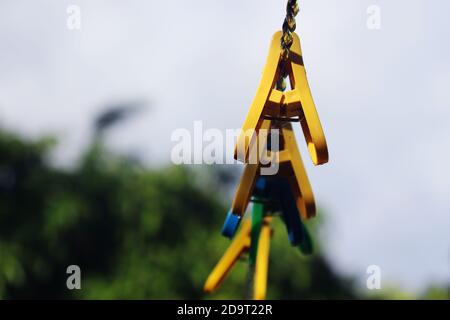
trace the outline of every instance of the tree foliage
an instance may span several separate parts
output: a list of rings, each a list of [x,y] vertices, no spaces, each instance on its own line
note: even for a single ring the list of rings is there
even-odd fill
[[[228,178],[219,170],[216,175],[209,170],[196,171],[176,165],[158,169],[150,169],[107,152],[100,143],[95,143],[83,157],[78,167],[72,170],[63,170],[52,167],[46,160],[52,145],[49,140],[31,142],[1,131],[0,136],[0,298],[127,299],[215,299],[244,298],[247,269],[247,263],[241,260],[216,294],[206,295],[201,291],[205,280],[229,243],[219,232],[226,210],[226,199],[222,186]],[[328,262],[320,252],[310,258],[303,257],[297,249],[290,247],[282,224],[277,220],[271,250],[268,298],[355,298],[351,282],[333,271]],[[66,270],[69,265],[78,265],[82,269],[82,290],[68,290],[66,286]]]

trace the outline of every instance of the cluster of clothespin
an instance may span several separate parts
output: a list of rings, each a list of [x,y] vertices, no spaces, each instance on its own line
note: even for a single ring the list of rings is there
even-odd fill
[[[299,247],[303,253],[308,254],[312,252],[311,238],[303,222],[315,216],[316,208],[313,194],[295,138],[292,123],[300,123],[312,161],[316,166],[328,162],[328,152],[325,138],[311,94],[304,67],[299,37],[292,32],[293,41],[287,57],[283,57],[283,49],[280,45],[280,40],[283,34],[280,30],[273,37],[269,54],[258,90],[244,123],[235,148],[235,158],[246,164],[230,210],[223,226],[222,235],[233,239],[231,244],[208,278],[204,287],[207,292],[215,291],[237,260],[245,252],[249,252],[250,262],[254,267],[253,292],[253,299],[265,299],[266,293],[270,240],[272,232],[271,224],[273,213],[280,212],[286,227],[291,245]],[[273,175],[263,175],[260,146],[263,146],[265,157],[276,164],[277,172]],[[289,77],[291,89],[287,91],[278,90],[277,84],[280,74],[283,70]],[[272,131],[277,130],[277,145],[272,135],[259,135],[262,130]],[[250,202],[252,202],[252,213],[250,218],[242,219]],[[258,161],[251,163],[252,152],[257,152]],[[242,220],[242,226],[237,233]]]

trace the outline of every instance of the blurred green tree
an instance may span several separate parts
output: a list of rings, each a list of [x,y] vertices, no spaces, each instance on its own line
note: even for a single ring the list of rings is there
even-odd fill
[[[53,143],[50,139],[34,142],[26,141],[6,132],[0,132],[0,298],[18,298],[153,299],[244,298],[247,263],[239,263],[217,293],[207,297],[201,290],[205,279],[228,245],[228,241],[220,236],[219,232],[226,209],[223,202],[223,184],[229,182],[230,176],[219,170],[217,174],[211,174],[212,170],[203,170],[199,173],[184,167],[173,166],[157,170],[147,169],[137,163],[109,153],[102,146],[101,141],[96,140],[77,168],[67,171],[52,167],[46,160]],[[283,226],[278,222],[272,244],[269,289],[269,298],[354,298],[351,283],[333,272],[326,260],[320,253],[309,259],[303,258],[297,250],[289,247]],[[80,266],[82,273],[82,289],[70,291],[66,286],[66,268],[73,264]]]
[[[48,156],[55,143],[53,139],[30,141],[0,130],[0,299],[28,298],[95,299],[238,299],[245,298],[248,262],[242,260],[233,269],[221,288],[213,295],[204,295],[202,288],[205,280],[230,243],[219,232],[230,200],[229,187],[236,184],[237,172],[221,166],[200,168],[196,170],[180,166],[151,169],[128,157],[118,156],[105,150],[102,141],[107,130],[142,107],[137,102],[112,105],[94,121],[93,141],[77,167],[71,170],[57,169],[49,164]],[[316,245],[316,253],[310,257],[303,257],[298,249],[290,247],[285,229],[280,219],[275,219],[273,239],[271,245],[268,290],[268,298],[277,299],[350,299],[355,298],[394,299],[411,297],[395,287],[368,295],[355,289],[353,281],[335,272],[321,251],[321,245]],[[81,290],[67,290],[67,268],[70,264],[81,267]],[[432,286],[420,298],[449,299],[449,289]],[[315,235],[319,224],[316,218],[310,227]]]

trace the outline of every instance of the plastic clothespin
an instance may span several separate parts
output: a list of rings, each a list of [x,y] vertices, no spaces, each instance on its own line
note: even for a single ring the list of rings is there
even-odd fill
[[[295,200],[288,181],[284,178],[278,178],[274,181],[274,185],[278,192],[277,194],[280,200],[282,216],[288,233],[289,240],[292,246],[298,246],[302,242],[303,236],[303,231],[301,219],[296,204]]]
[[[209,293],[215,291],[222,283],[241,255],[250,249],[251,241],[253,241],[256,249],[256,253],[254,262],[255,266],[253,294],[255,300],[261,300],[265,299],[267,287],[268,267],[269,260],[270,240],[272,233],[271,223],[272,217],[267,216],[263,218],[258,236],[252,240],[252,223],[249,218],[244,221],[241,229],[232,242],[209,276],[204,286],[204,291]]]
[[[222,257],[209,276],[205,284],[204,289],[205,292],[211,292],[217,289],[223,281],[226,276],[243,252],[247,251],[250,247],[251,224],[250,220],[246,219],[243,223],[240,232],[236,236]]]
[[[323,131],[312,97],[303,62],[300,40],[297,34],[293,33],[294,40],[290,52],[288,59],[287,67],[292,90],[286,92],[282,92],[274,88],[279,72],[279,65],[282,54],[280,43],[282,32],[278,31],[273,37],[266,63],[258,89],[245,120],[235,148],[235,158],[245,163],[248,163],[249,151],[255,141],[264,119],[268,117],[283,118],[290,121],[289,118],[296,117],[301,120],[301,125],[312,161],[316,165],[322,164],[328,162],[328,153],[326,141]]]
[[[272,217],[266,216],[263,221],[259,236],[258,243],[256,259],[254,279],[254,300],[265,300],[267,288],[268,270],[269,261],[270,241],[273,232],[271,226]]]
[[[271,156],[279,165],[279,174],[288,179],[298,211],[304,219],[308,219],[316,215],[316,209],[314,197],[310,183],[298,148],[293,130],[292,125],[289,123],[282,127],[280,137],[283,141],[280,144],[282,150],[271,152]],[[260,174],[260,161],[256,164],[246,164],[245,168],[236,192],[233,202],[222,229],[222,234],[229,238],[233,237],[246,210],[251,197],[254,193],[255,184]],[[272,124],[270,120],[264,120],[263,126],[265,129]]]
[[[316,207],[313,192],[298,148],[292,126],[289,122],[282,129],[283,149],[279,151],[278,157],[280,165],[280,172],[282,176],[287,178],[289,182],[298,210],[304,219],[308,219],[314,217],[316,214]]]
[[[260,172],[261,164],[258,157],[261,157],[267,143],[267,141],[259,141],[260,144],[263,144],[257,151],[258,158],[253,160],[256,163],[246,164],[237,189],[231,208],[228,213],[222,228],[222,233],[225,237],[232,238],[239,226],[240,222],[246,211],[254,189],[255,184]],[[262,126],[262,128],[269,131],[271,126],[271,120],[264,120]]]

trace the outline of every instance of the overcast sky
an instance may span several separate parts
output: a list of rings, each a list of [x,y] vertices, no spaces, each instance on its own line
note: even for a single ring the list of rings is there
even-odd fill
[[[327,226],[322,235],[328,244],[327,253],[338,270],[360,277],[363,286],[367,266],[374,264],[381,266],[384,283],[394,283],[412,291],[420,289],[427,283],[450,281],[450,125],[450,18],[450,2],[445,0],[303,0],[298,18],[298,33],[301,37],[305,62],[312,91],[329,145],[331,163],[320,167],[312,166],[299,130],[297,136],[318,203],[328,213]],[[107,143],[116,151],[137,154],[151,164],[169,163],[172,145],[170,138],[173,129],[181,128],[192,130],[194,120],[202,120],[205,128],[237,128],[241,126],[257,87],[272,34],[280,28],[285,11],[285,0],[193,0],[189,1],[107,0],[1,0],[0,5],[0,126],[34,137],[52,133],[61,137],[54,161],[62,165],[71,165],[89,141],[92,119],[111,102],[137,100],[148,101],[149,107],[146,112],[111,132]],[[81,30],[70,31],[67,27],[67,8],[71,3],[81,7]],[[377,4],[381,10],[381,30],[367,29],[367,7]]]

